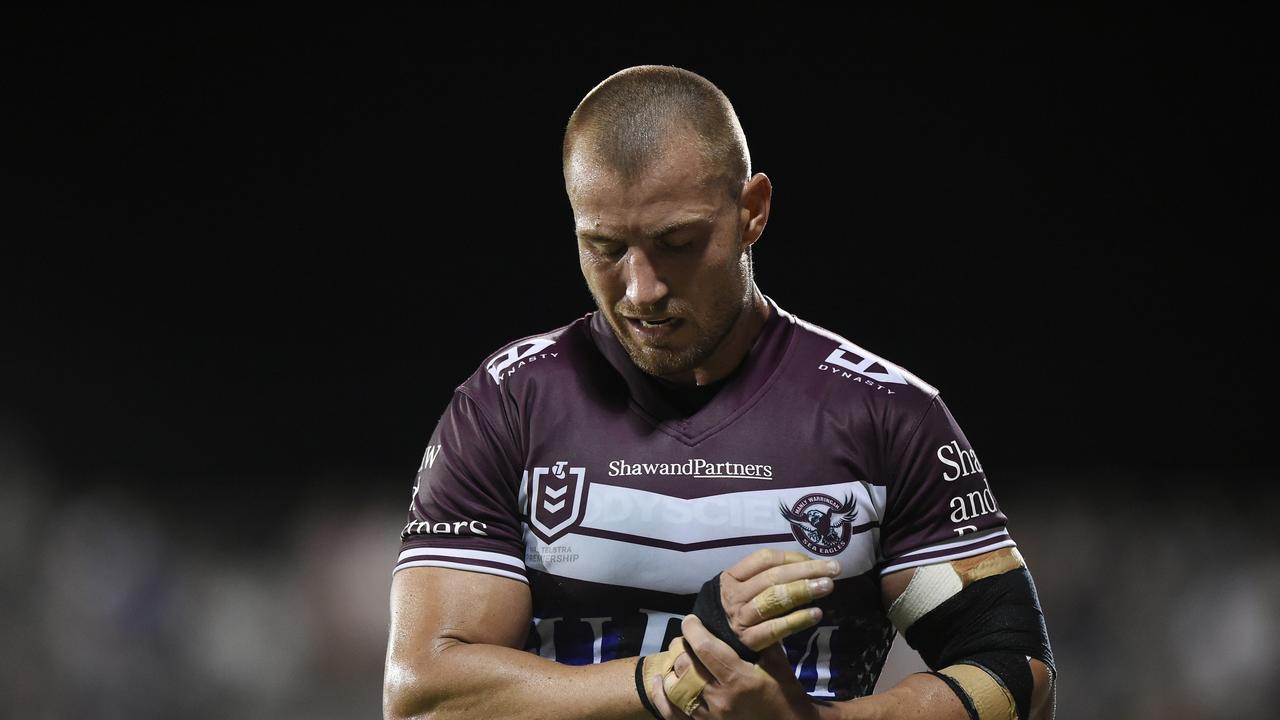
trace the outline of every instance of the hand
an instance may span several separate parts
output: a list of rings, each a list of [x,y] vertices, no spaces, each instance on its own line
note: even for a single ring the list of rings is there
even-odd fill
[[[762,548],[752,553],[722,573],[720,580],[721,604],[732,628],[742,642],[753,650],[761,651],[800,631],[817,624],[823,616],[819,608],[794,609],[831,593],[834,588],[833,578],[840,572],[839,564],[832,560],[814,560],[801,553]]]
[[[832,577],[839,573],[839,564],[828,560],[813,560],[804,554],[764,548],[747,556],[719,576],[720,604],[731,631],[742,644],[757,652],[773,648],[780,661],[769,667],[776,670],[780,667],[794,686],[792,672],[778,643],[783,639],[817,624],[823,616],[819,608],[794,609],[832,592],[834,588]],[[711,680],[709,675],[671,672],[679,661],[681,671],[691,664],[682,638],[676,638],[669,650],[644,658],[643,677],[664,677],[666,683],[646,683],[650,700],[656,704],[658,694],[678,716],[684,716],[680,710],[696,704],[705,684]],[[699,628],[713,636],[699,621]]]
[[[759,664],[752,664],[739,658],[732,648],[711,634],[696,616],[690,615],[683,620],[682,628],[686,645],[690,651],[677,657],[673,671],[664,677],[656,673],[647,679],[649,694],[662,717],[668,720],[699,720],[721,718],[728,720],[783,719],[811,720],[817,717],[817,709],[798,682],[781,646],[775,644],[762,653]],[[700,701],[689,715],[676,709],[666,695],[687,673],[695,673],[706,682]]]

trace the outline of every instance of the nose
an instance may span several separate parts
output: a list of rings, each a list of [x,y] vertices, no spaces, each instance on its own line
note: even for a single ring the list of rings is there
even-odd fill
[[[644,251],[635,247],[629,249],[625,264],[626,284],[626,298],[631,305],[638,308],[648,308],[659,304],[668,293],[668,286],[660,277],[657,269]]]

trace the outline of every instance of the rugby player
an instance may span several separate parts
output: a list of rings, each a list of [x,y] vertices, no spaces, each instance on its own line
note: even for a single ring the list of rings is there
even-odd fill
[[[384,687],[386,717],[491,718],[1051,718],[1055,669],[1036,592],[976,453],[933,388],[900,367],[788,312],[760,291],[752,276],[752,250],[770,218],[771,180],[752,171],[745,137],[727,97],[703,77],[672,67],[643,66],[620,71],[590,91],[572,115],[564,137],[563,173],[575,220],[580,267],[598,310],[556,330],[519,339],[494,353],[457,389],[422,455],[391,589],[391,623]],[[872,693],[895,632],[901,632],[931,668],[881,693]]]

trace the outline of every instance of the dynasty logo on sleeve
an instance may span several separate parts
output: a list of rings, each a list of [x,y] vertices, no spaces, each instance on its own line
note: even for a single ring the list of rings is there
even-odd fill
[[[492,358],[486,365],[486,369],[496,384],[500,385],[504,380],[529,363],[559,356],[557,352],[543,352],[555,344],[555,341],[545,338],[533,338],[516,344]]]

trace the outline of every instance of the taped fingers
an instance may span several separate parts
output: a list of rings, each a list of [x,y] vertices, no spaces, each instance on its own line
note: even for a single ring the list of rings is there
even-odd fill
[[[670,673],[665,675],[663,681],[663,688],[667,698],[677,709],[687,715],[691,715],[701,704],[701,694],[712,678],[708,671],[689,655],[682,653],[682,658],[688,658],[690,662],[680,664],[685,666],[683,673]]]
[[[702,586],[691,610],[715,637],[730,646],[741,659],[754,663],[759,649],[743,642],[739,634],[765,620],[774,618],[814,599],[830,593],[835,587],[831,577],[839,573],[839,564],[832,561],[812,561],[802,554],[775,550],[766,550],[753,553],[725,573],[717,574]],[[762,577],[753,577],[749,584],[735,579],[756,568],[764,568]],[[776,564],[787,559],[796,559],[793,563]],[[732,599],[728,608],[725,603],[730,595]],[[757,587],[759,592],[746,594]],[[728,584],[727,596],[723,584]]]
[[[750,605],[760,620],[767,620],[785,612],[790,609],[793,599],[791,589],[788,585],[782,586],[771,586],[753,598]],[[741,620],[742,611],[738,615]]]
[[[829,560],[810,560],[805,562],[791,563],[770,568],[735,586],[729,585],[730,592],[725,599],[729,602],[746,602],[762,593],[770,586],[786,584],[795,581],[805,579],[833,578],[839,574],[840,567],[837,562]]]
[[[750,627],[743,631],[742,640],[747,646],[757,650],[763,650],[801,631],[818,624],[822,617],[822,611],[818,608],[805,608],[791,613],[780,618],[776,618]]]
[[[833,581],[827,577],[795,580],[784,584],[770,586],[752,598],[749,609],[744,606],[737,614],[737,618],[743,626],[774,618],[818,598],[829,594],[834,588]]]
[[[643,705],[652,715],[660,720],[663,716],[655,706],[645,686],[645,678],[657,679],[654,689],[655,697],[663,686],[663,678],[668,676],[677,665],[677,661],[683,658],[687,664],[686,646],[682,637],[676,637],[670,644],[668,650],[644,657],[636,664],[636,687]]]
[[[645,675],[651,675],[655,673],[664,675],[672,671],[679,656],[687,652],[683,637],[677,637],[669,644],[669,649],[644,658],[646,664]]]
[[[676,710],[672,702],[668,699],[664,686],[664,677],[656,674],[649,678],[649,690],[653,699],[651,705],[645,706],[657,720],[688,720],[688,716]]]

